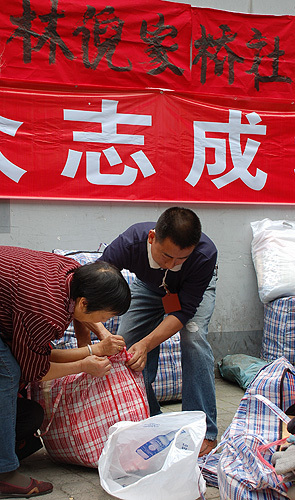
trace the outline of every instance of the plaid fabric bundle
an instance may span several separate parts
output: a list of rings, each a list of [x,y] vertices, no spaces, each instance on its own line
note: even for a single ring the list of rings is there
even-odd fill
[[[275,300],[264,305],[264,325],[262,342],[261,357],[266,360],[273,360],[283,356],[293,364],[295,364],[295,297],[287,297]]]
[[[181,360],[180,337],[179,332],[161,344],[160,349],[159,361],[157,375],[153,385],[153,387],[157,400],[161,402],[175,400],[181,400],[182,396],[182,381]]]
[[[257,446],[270,443],[280,438],[281,430],[281,422],[277,415],[266,405],[255,397],[255,395],[262,395],[284,411],[294,403],[295,389],[295,369],[285,358],[281,357],[261,370],[249,386],[229,427],[221,438],[221,442],[225,443],[219,456],[217,469],[220,498],[224,500],[283,500],[286,496],[286,489],[275,472],[262,463],[257,456]],[[271,456],[275,449],[271,448],[265,459],[270,463]]]
[[[125,364],[128,356],[125,349],[119,353],[110,357],[113,366],[109,375],[102,378],[93,377],[85,373],[72,375],[46,382],[35,382],[30,385],[29,396],[43,407],[45,414],[41,430],[45,447],[53,461],[81,465],[96,468],[98,464],[98,460],[108,436],[109,428],[118,421],[131,421],[135,422],[149,417],[149,412],[144,383],[142,374],[130,370]]]
[[[214,451],[209,454],[198,458],[198,464],[200,468],[202,475],[204,477],[207,486],[218,488],[217,468],[220,456],[220,454]]]
[[[182,396],[182,382],[181,361],[180,338],[180,333],[176,334],[161,344],[158,369],[157,375],[153,385],[154,390],[157,400],[160,402],[175,400],[181,400]],[[67,256],[76,260],[83,265],[96,261],[101,256],[104,249],[107,245],[105,243],[101,243],[96,251],[67,250],[55,249],[52,251],[57,254]],[[64,336],[60,339],[54,342],[55,347],[60,348],[73,348],[78,346],[74,332],[73,324],[71,324],[65,332]],[[107,321],[104,325],[112,334],[117,334],[120,318],[116,316]],[[129,285],[134,281],[135,275],[126,269],[122,269],[122,274]],[[97,338],[95,334],[91,333],[91,338],[92,342],[97,342]]]
[[[98,249],[93,251],[74,250],[70,250],[54,249],[52,252],[56,254],[70,257],[77,261],[82,265],[89,263],[95,262],[102,254],[107,245],[106,243],[100,243]]]

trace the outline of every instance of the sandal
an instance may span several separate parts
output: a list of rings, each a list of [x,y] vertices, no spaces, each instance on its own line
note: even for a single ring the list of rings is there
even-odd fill
[[[17,498],[29,498],[37,496],[46,494],[52,492],[53,488],[52,484],[48,482],[41,481],[31,478],[30,484],[26,488],[17,486],[4,482],[0,482],[0,499]]]

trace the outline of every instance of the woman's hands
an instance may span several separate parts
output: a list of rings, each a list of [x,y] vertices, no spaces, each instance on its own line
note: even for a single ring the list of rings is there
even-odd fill
[[[125,346],[125,342],[122,336],[115,335],[109,335],[109,336],[97,343],[91,345],[93,355],[85,357],[81,362],[82,366],[82,371],[96,377],[103,377],[109,374],[112,366],[107,356],[110,356],[116,354],[122,350]]]
[[[98,343],[92,344],[91,346],[93,354],[97,355],[98,356],[110,356],[116,354],[122,350],[125,346],[125,342],[123,337],[118,335],[109,335],[109,336],[105,338]]]
[[[112,365],[108,358],[105,356],[99,356],[93,355],[85,358],[81,361],[81,367],[82,371],[95,377],[99,377],[101,378],[109,374],[111,369]]]
[[[110,356],[116,354],[122,350],[125,346],[125,342],[122,336],[115,335],[111,335],[102,340],[98,343],[92,344],[91,347],[93,355],[85,357],[81,362],[82,366],[82,371],[96,377],[103,377],[109,374],[112,365],[107,356]]]
[[[62,377],[67,375],[79,373],[83,371],[93,376],[102,377],[109,374],[111,367],[111,363],[107,357],[119,353],[125,346],[125,342],[122,336],[109,334],[109,336],[97,343],[91,345],[93,355],[90,356],[87,346],[70,349],[52,349],[50,356],[50,366],[49,370],[42,380],[49,380]]]
[[[125,342],[123,337],[116,335],[109,335],[109,336],[97,343],[91,345],[93,355],[87,356],[81,360],[82,371],[96,377],[102,377],[109,374],[112,365],[107,356],[110,356],[116,354],[122,350],[125,346]]]

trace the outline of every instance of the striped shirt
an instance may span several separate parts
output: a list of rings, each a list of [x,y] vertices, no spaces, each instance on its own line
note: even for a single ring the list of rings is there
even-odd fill
[[[69,297],[72,274],[67,275],[68,271],[80,266],[80,264],[67,257],[50,253],[9,246],[0,246],[0,336],[11,348],[13,354],[19,364],[22,371],[22,379],[26,381],[39,380],[48,372],[50,365],[49,361],[50,349],[49,345],[50,341],[60,338],[72,320],[74,309],[74,301]]]

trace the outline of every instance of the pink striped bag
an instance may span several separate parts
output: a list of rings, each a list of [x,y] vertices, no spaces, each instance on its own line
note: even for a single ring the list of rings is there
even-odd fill
[[[47,451],[53,461],[81,465],[96,468],[101,452],[108,437],[109,427],[120,421],[139,421],[149,417],[149,408],[142,374],[130,370],[125,364],[129,356],[125,349],[119,353],[110,357],[112,368],[110,374],[102,379],[83,373],[72,375],[46,382],[35,382],[30,385],[29,392],[29,397],[41,404],[45,412],[44,420],[40,430]]]

